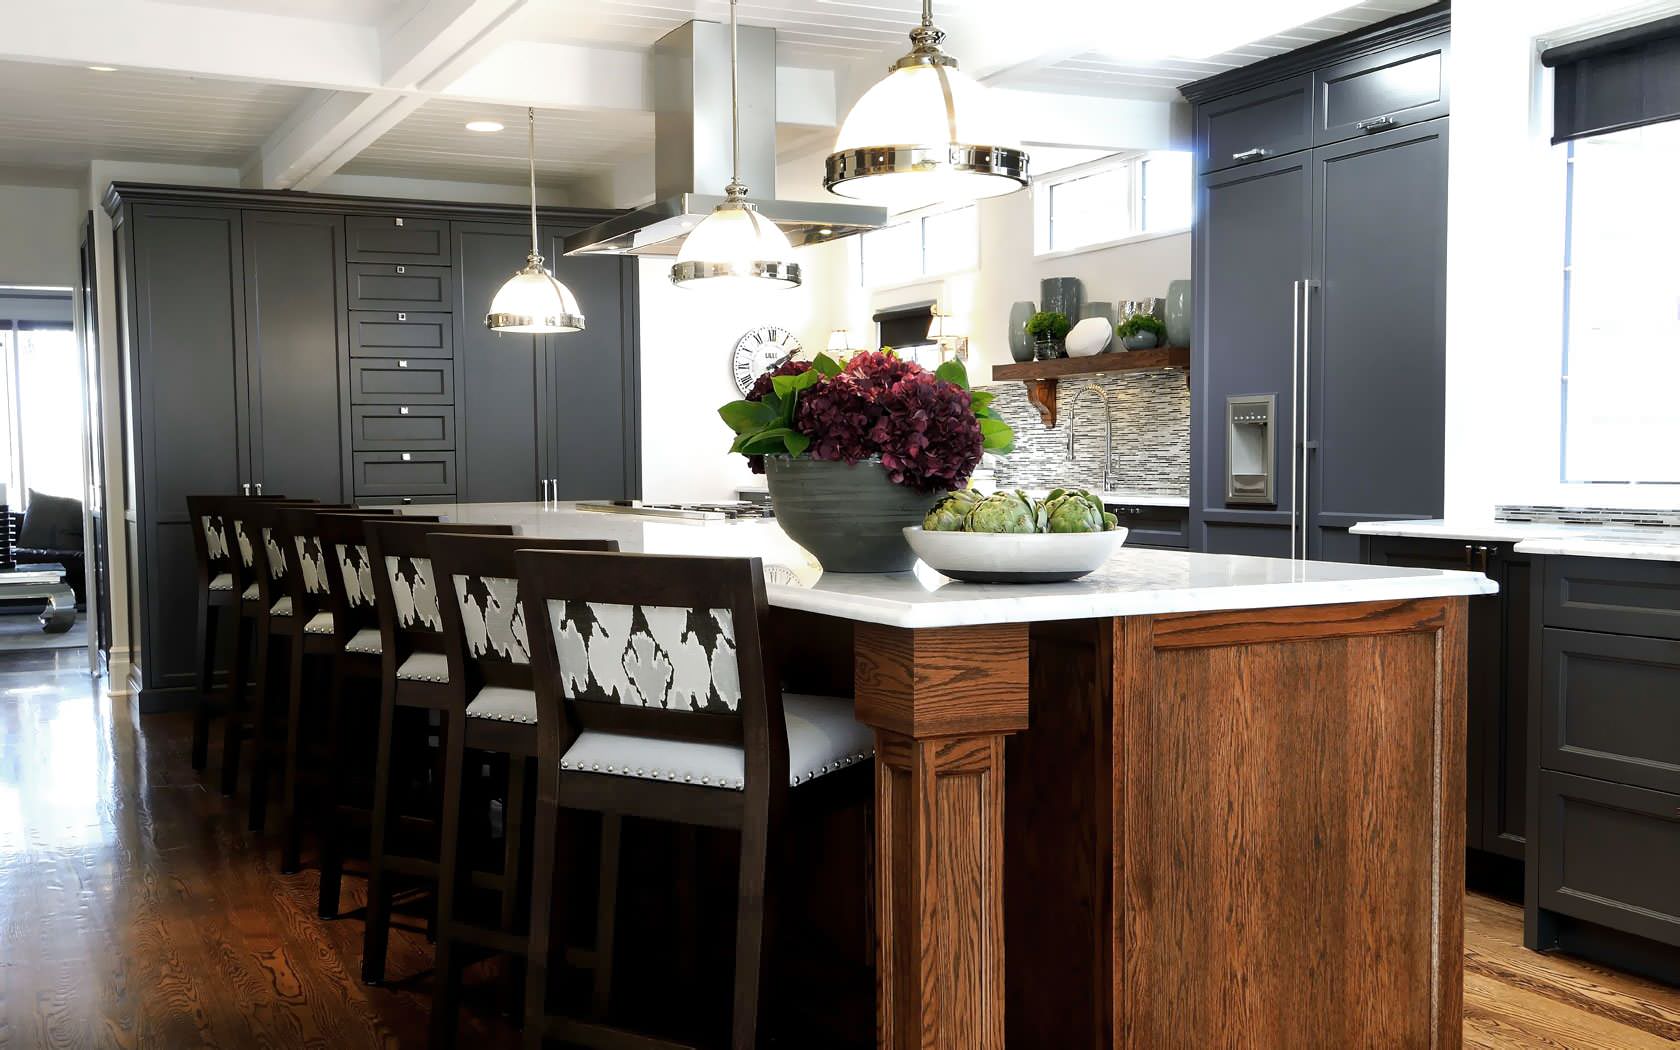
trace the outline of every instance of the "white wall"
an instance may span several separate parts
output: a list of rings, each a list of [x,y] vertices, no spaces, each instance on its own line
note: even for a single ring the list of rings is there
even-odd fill
[[[77,189],[57,186],[19,185],[0,185],[0,285],[49,286],[68,288],[76,284],[78,271],[77,254],[82,214],[81,197]]]
[[[1483,2],[1456,4],[1453,13],[1453,85],[1449,179],[1446,446],[1446,513],[1482,517],[1500,503],[1528,502],[1623,506],[1675,506],[1680,500],[1674,486],[1563,486],[1559,477],[1565,150],[1549,145],[1551,118],[1550,78],[1538,63],[1539,40],[1588,23],[1634,12],[1654,19],[1680,5],[1603,0],[1527,0],[1523,4]]]

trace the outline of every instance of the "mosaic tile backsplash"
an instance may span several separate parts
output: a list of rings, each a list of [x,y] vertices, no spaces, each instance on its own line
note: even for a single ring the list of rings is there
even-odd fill
[[[1095,489],[1102,487],[1104,430],[1096,394],[1085,394],[1074,412],[1074,398],[1093,384],[1102,389],[1108,400],[1113,428],[1112,489],[1159,495],[1183,495],[1188,492],[1190,397],[1183,370],[1098,375],[1058,383],[1057,427],[1047,429],[1028,400],[1024,383],[1010,382],[983,385],[996,395],[993,406],[1016,432],[1015,450],[996,460],[997,487],[1033,489],[1071,483]],[[1069,428],[1076,426],[1073,463],[1066,456]]]

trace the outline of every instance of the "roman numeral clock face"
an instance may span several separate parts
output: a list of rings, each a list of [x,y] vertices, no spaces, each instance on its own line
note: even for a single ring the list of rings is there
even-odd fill
[[[791,331],[774,325],[764,325],[748,331],[732,346],[730,363],[732,379],[743,397],[749,392],[761,374],[777,367],[801,351],[801,344]]]

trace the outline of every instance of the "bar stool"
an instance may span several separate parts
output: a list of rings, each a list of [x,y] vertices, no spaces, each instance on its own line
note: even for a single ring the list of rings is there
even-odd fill
[[[539,724],[539,753],[527,971],[525,1044],[538,1049],[546,1036],[595,1047],[631,1045],[639,1037],[598,1020],[586,1022],[548,1012],[547,991],[559,811],[562,807],[740,830],[732,1048],[750,1050],[757,1041],[767,914],[775,882],[768,857],[793,790],[865,762],[873,755],[872,733],[854,719],[851,699],[782,693],[765,655],[761,632],[768,608],[760,560],[521,551],[516,557],[520,596],[530,637]],[[870,797],[871,764],[846,775],[860,800]]]
[[[522,846],[528,832],[524,818],[527,766],[538,753],[536,696],[533,690],[528,638],[516,580],[515,552],[521,549],[616,552],[617,541],[431,533],[427,540],[435,576],[447,593],[441,602],[449,685],[455,703],[446,714],[445,769],[439,866],[431,1046],[453,1047],[457,1033],[461,965],[455,953],[457,944],[509,955],[524,963],[527,936],[517,929]],[[505,756],[507,767],[503,853],[500,875],[507,888],[501,895],[499,920],[494,927],[475,923],[460,913],[472,875],[461,854],[461,813],[465,788],[463,768],[467,750]]]
[[[227,716],[224,721],[221,787],[222,795],[231,797],[237,793],[243,738],[252,731],[248,720],[247,681],[254,659],[257,619],[264,606],[259,588],[260,567],[258,560],[260,536],[255,525],[246,521],[251,515],[261,513],[262,508],[285,504],[312,505],[312,500],[293,500],[282,497],[241,497],[226,504],[224,520],[233,588],[238,596],[233,603],[234,642],[229,666]]]
[[[304,761],[305,679],[311,669],[331,671],[331,665],[319,666],[342,653],[330,597],[331,579],[337,566],[319,535],[319,520],[328,508],[287,506],[268,513],[272,546],[286,554],[287,570],[275,581],[283,584],[285,593],[279,604],[289,604],[290,616],[270,620],[288,640],[288,695],[282,781],[282,832],[281,873],[290,875],[298,870],[301,840],[298,796]],[[359,519],[388,517],[396,512],[382,509],[355,511],[332,509],[333,513]]]
[[[281,706],[282,691],[289,699],[301,689],[306,644],[304,627],[317,610],[307,598],[301,607],[294,606],[293,579],[298,573],[297,558],[291,554],[283,523],[289,510],[298,508],[348,510],[349,505],[273,502],[249,507],[242,522],[248,539],[254,539],[253,560],[257,598],[253,621],[253,677],[255,688],[251,709],[253,751],[248,788],[248,829],[259,832],[265,827],[270,788],[271,758],[285,744],[272,738],[276,713],[290,708]],[[275,661],[274,642],[286,642],[288,659],[284,666]],[[312,636],[319,652],[321,637]]]
[[[197,690],[191,750],[192,769],[203,770],[208,763],[208,742],[211,718],[221,713],[227,702],[225,693],[219,706],[212,698],[217,658],[218,631],[224,619],[232,616],[237,609],[225,512],[231,500],[239,498],[222,495],[188,495],[186,499],[193,534],[197,587]]]
[[[365,833],[372,815],[372,756],[376,755],[382,650],[372,564],[367,548],[363,514],[322,513],[316,523],[321,546],[331,560],[327,573],[329,580],[328,608],[332,615],[336,645],[329,702],[326,753],[327,776],[316,818],[320,871],[318,915],[326,920],[338,917],[348,824]],[[437,522],[436,516],[404,515],[404,522]],[[350,739],[351,731],[371,722],[359,739]],[[366,768],[366,790],[354,774]]]
[[[447,712],[454,705],[444,653],[439,594],[426,540],[431,532],[513,535],[513,526],[371,521],[364,523],[381,636],[381,697],[368,868],[368,891],[362,975],[367,984],[383,983],[393,894],[388,883],[391,873],[436,882],[438,799],[427,798],[421,818],[429,824],[429,843],[403,853],[391,839],[396,814],[391,803],[395,754],[411,764],[413,756],[406,745],[398,752],[396,736],[406,728],[397,722],[419,712]]]

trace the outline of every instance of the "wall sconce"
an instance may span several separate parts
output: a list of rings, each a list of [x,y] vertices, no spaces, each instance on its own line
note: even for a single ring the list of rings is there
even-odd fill
[[[945,361],[948,355],[962,361],[968,360],[969,327],[967,315],[940,313],[936,311],[932,316],[928,331],[928,338],[939,346],[940,360]]]
[[[849,329],[833,329],[828,337],[827,350],[831,353],[850,354],[853,349],[850,342]]]

